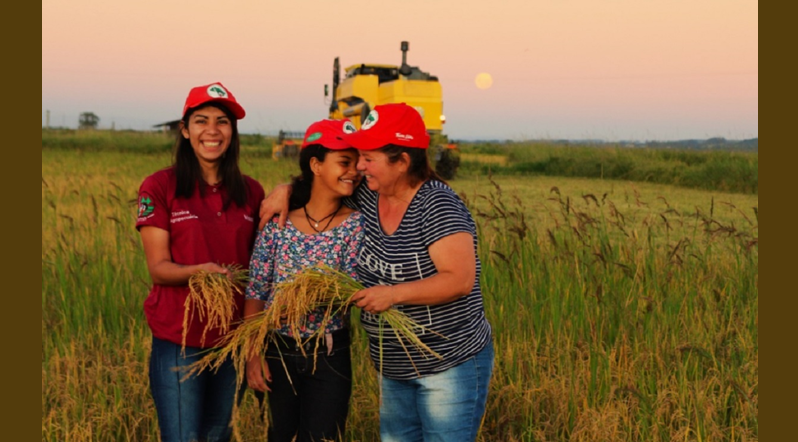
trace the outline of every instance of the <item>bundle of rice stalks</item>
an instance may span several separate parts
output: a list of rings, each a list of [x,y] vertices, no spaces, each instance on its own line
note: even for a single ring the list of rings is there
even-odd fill
[[[263,355],[265,351],[272,328],[265,319],[266,310],[246,319],[233,331],[223,336],[215,349],[208,351],[204,357],[188,367],[185,378],[208,369],[215,371],[229,358],[234,362],[237,374],[237,385],[240,387],[246,374],[246,365],[250,355]]]
[[[201,340],[204,345],[207,330],[218,327],[223,335],[229,331],[237,307],[234,299],[236,294],[242,294],[248,279],[248,271],[239,265],[230,265],[225,267],[230,271],[230,276],[220,273],[201,270],[193,274],[188,281],[189,293],[184,304],[184,312],[182,346],[184,352],[189,327],[196,313],[200,321],[205,323]]]
[[[348,275],[323,264],[319,264],[298,274],[293,278],[275,286],[271,305],[265,310],[247,318],[234,330],[223,336],[216,349],[210,351],[201,359],[188,367],[184,379],[207,369],[215,371],[230,357],[236,369],[237,385],[233,422],[234,430],[238,434],[238,395],[246,375],[246,368],[249,358],[258,356],[265,365],[263,358],[270,341],[279,339],[272,331],[288,324],[304,355],[307,343],[314,343],[314,362],[326,326],[333,316],[343,313],[353,305],[352,296],[365,287]],[[383,323],[387,323],[411,360],[406,344],[411,345],[421,352],[439,358],[443,358],[422,342],[416,333],[423,331],[441,335],[417,323],[402,312],[392,308],[379,314],[380,328],[380,347],[382,343]],[[325,309],[322,324],[316,331],[302,341],[300,336],[308,314],[320,307]]]
[[[289,327],[291,334],[301,345],[303,355],[305,347],[311,340],[315,340],[315,350],[319,347],[326,326],[334,317],[344,314],[349,307],[352,295],[364,287],[348,275],[321,264],[314,267],[309,268],[290,279],[275,285],[271,305],[265,311],[264,319],[273,329],[278,329],[285,325]],[[305,339],[301,339],[302,333],[305,329],[306,319],[310,313],[323,311],[321,322],[322,326]]]
[[[344,312],[353,305],[352,296],[365,287],[348,275],[323,264],[318,264],[275,286],[271,305],[261,313],[247,318],[241,326],[224,336],[218,348],[190,367],[189,374],[196,373],[208,368],[217,369],[226,358],[231,357],[238,371],[239,385],[243,382],[247,360],[252,356],[265,354],[269,339],[276,339],[272,330],[281,328],[284,323],[288,325],[302,352],[312,343],[316,354],[324,334],[325,326],[335,316]],[[379,321],[389,326],[409,357],[408,345],[415,347],[420,353],[442,358],[439,354],[427,346],[416,334],[421,331],[438,334],[417,323],[402,312],[392,308],[379,314]],[[320,307],[324,309],[322,324],[314,333],[304,339],[300,338],[307,315]],[[381,335],[384,328],[380,327]]]
[[[246,319],[234,330],[224,335],[218,343],[217,347],[207,352],[203,358],[184,369],[182,379],[184,380],[207,369],[216,372],[229,359],[234,363],[236,374],[236,386],[231,424],[235,435],[238,440],[244,440],[241,434],[239,426],[239,396],[242,392],[241,388],[246,377],[246,366],[251,355],[263,357],[273,328],[265,319],[266,310]],[[263,422],[265,423],[264,435],[268,429],[269,420],[266,413],[268,409],[264,408]],[[261,359],[261,363],[265,364],[265,360]]]
[[[265,320],[278,329],[282,323],[288,324],[295,339],[299,336],[307,314],[320,307],[324,308],[323,324],[327,324],[333,316],[353,306],[352,296],[365,287],[350,276],[323,264],[319,264],[297,275],[293,278],[277,285],[274,290],[273,304],[266,312]],[[380,323],[388,323],[397,338],[406,351],[405,343],[413,346],[420,352],[440,358],[442,357],[421,341],[416,331],[431,331],[412,320],[401,311],[391,308],[379,314]],[[303,347],[311,340],[315,340],[315,346],[317,350],[325,328],[321,327],[303,342]]]

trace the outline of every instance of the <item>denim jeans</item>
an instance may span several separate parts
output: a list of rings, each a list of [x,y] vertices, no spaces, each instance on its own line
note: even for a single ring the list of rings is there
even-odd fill
[[[180,345],[153,337],[149,376],[151,389],[157,412],[162,442],[224,442],[230,439],[232,431],[230,425],[236,389],[236,374],[234,366],[230,360],[225,361],[218,371],[206,370],[181,382],[185,373],[175,370],[176,367],[183,368],[202,358],[204,349],[190,347],[186,347],[184,358]]]
[[[280,345],[270,344],[266,357],[272,377],[268,398],[272,421],[269,429],[268,442],[291,442],[296,435],[296,442],[343,441],[352,387],[352,368],[351,364],[349,330],[343,330],[334,333],[332,351],[328,355],[326,345],[322,345],[314,355],[312,348],[306,349],[306,357],[295,346],[294,341],[288,338],[278,338]]]
[[[440,373],[411,380],[393,380],[383,377],[380,416],[380,429],[382,442],[466,442],[475,440],[485,411],[488,388],[493,368],[494,352],[492,341],[485,348],[465,362]]]

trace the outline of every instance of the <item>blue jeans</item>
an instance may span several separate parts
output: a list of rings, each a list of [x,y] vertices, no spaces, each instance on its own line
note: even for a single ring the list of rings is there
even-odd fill
[[[186,346],[184,358],[180,345],[153,337],[149,376],[151,389],[157,412],[162,442],[221,442],[230,440],[232,429],[230,425],[236,389],[236,371],[229,358],[218,371],[206,370],[181,382],[185,373],[175,370],[176,367],[186,367],[204,356],[203,349]]]
[[[466,442],[475,440],[485,411],[489,383],[493,369],[494,351],[492,341],[484,349],[463,363],[437,374],[410,380],[393,380],[382,377],[382,396],[380,412],[380,429],[382,442]]]

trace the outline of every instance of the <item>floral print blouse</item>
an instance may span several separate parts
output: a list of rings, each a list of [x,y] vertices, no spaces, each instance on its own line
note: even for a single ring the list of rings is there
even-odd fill
[[[246,298],[266,301],[265,309],[271,305],[273,294],[272,288],[308,267],[312,267],[320,262],[356,278],[357,253],[364,234],[360,212],[353,212],[344,222],[332,229],[311,235],[300,232],[289,220],[284,229],[277,228],[277,216],[270,221],[258,235],[250,264],[250,282],[246,292]],[[324,308],[320,308],[311,312],[306,318],[305,326],[300,329],[301,339],[306,339],[322,326]],[[339,316],[333,318],[325,327],[326,334],[346,327],[345,319]],[[284,326],[276,332],[294,339],[288,326]]]

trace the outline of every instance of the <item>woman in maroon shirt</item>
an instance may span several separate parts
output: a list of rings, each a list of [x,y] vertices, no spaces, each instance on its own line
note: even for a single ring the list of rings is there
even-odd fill
[[[195,315],[186,333],[186,349],[182,351],[184,305],[188,292],[187,279],[199,270],[229,274],[226,265],[248,266],[258,223],[258,207],[264,195],[262,187],[254,180],[242,174],[238,164],[240,147],[237,121],[245,116],[245,111],[221,82],[192,88],[185,102],[173,165],[146,178],[140,187],[138,216],[136,226],[140,232],[153,286],[143,306],[153,337],[149,376],[163,441],[228,441],[231,435],[230,425],[236,386],[236,372],[230,360],[218,371],[207,371],[181,382],[183,375],[179,369],[199,360],[202,350],[214,347],[221,337],[219,329],[207,329],[203,340],[204,323]],[[236,320],[243,315],[244,295],[236,295]]]

